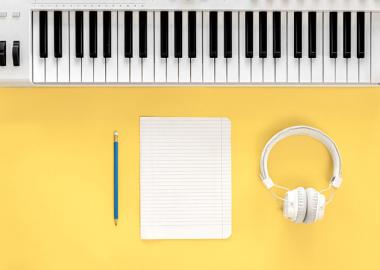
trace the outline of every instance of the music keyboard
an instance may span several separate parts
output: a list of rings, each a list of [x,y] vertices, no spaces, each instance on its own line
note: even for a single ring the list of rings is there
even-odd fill
[[[8,86],[41,85],[259,85],[377,85],[380,81],[380,49],[380,9],[380,0],[299,1],[229,0],[224,1],[208,0],[175,0],[127,1],[121,4],[116,1],[89,1],[69,0],[64,4],[57,0],[6,0],[0,8],[0,85]]]

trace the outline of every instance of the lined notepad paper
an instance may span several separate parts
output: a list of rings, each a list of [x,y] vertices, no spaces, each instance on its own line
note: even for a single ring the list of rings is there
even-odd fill
[[[225,118],[187,118],[157,117],[141,117],[140,122],[140,195],[141,239],[221,239],[229,237],[231,233],[231,178],[230,121]]]

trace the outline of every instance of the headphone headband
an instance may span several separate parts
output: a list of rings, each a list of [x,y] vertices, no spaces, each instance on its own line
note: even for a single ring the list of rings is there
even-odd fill
[[[317,129],[311,127],[305,126],[294,126],[285,129],[281,131],[276,134],[269,140],[264,149],[261,156],[260,167],[261,174],[261,178],[263,182],[267,189],[271,189],[274,185],[274,184],[268,173],[268,158],[271,151],[275,144],[283,139],[291,136],[300,135],[304,135],[312,137],[318,140],[324,144],[328,150],[331,155],[333,162],[334,169],[333,170],[333,176],[331,180],[331,185],[335,188],[339,188],[342,182],[341,162],[341,158],[337,147],[335,143],[331,138],[321,131]]]

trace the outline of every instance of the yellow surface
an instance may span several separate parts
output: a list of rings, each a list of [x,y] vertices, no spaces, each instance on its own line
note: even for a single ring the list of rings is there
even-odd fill
[[[380,90],[375,88],[338,89],[244,88],[97,88],[59,89],[38,88],[34,89],[0,89],[0,270],[101,269],[176,269],[261,269],[380,269],[379,249],[380,209]],[[139,116],[226,116],[232,120],[233,215],[232,237],[227,240],[141,241],[139,235]],[[328,133],[338,143],[343,159],[343,185],[327,209],[325,218],[316,225],[295,225],[283,218],[279,203],[272,199],[259,180],[259,156],[266,141],[276,132],[285,127],[301,124],[311,125]],[[280,143],[272,152],[270,168],[273,176],[281,184],[324,187],[331,172],[328,153],[319,143],[307,138],[290,138]],[[120,132],[120,219],[117,228],[113,224],[112,155],[112,139],[115,128]]]

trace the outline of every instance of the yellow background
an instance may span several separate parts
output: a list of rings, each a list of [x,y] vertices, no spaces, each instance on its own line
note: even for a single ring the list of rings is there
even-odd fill
[[[379,247],[380,239],[380,90],[376,88],[253,88],[70,88],[0,89],[0,269],[50,270],[55,269],[166,269],[218,269],[380,269]],[[232,121],[233,216],[232,237],[226,240],[184,240],[141,241],[139,235],[139,116],[228,116]],[[314,225],[295,225],[283,218],[280,203],[274,200],[259,180],[259,158],[264,144],[276,132],[285,127],[301,124],[309,125],[322,129],[336,141],[343,158],[343,186],[337,191],[334,202],[327,207],[325,218]],[[295,187],[299,185],[325,187],[332,172],[328,152],[317,142],[305,137],[287,139],[276,146],[271,156],[271,175],[280,183]],[[116,128],[120,134],[120,219],[117,228],[113,223],[113,165],[112,134]]]

